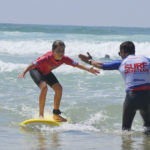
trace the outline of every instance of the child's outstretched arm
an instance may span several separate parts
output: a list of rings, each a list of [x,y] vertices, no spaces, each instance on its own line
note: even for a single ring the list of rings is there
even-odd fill
[[[100,73],[99,70],[95,69],[92,67],[90,67],[90,68],[81,64],[78,64],[76,67],[80,69],[85,70],[91,73],[96,75]]]
[[[22,73],[18,75],[18,78],[25,78],[25,74],[32,69],[36,68],[35,67],[34,64],[31,64],[26,67],[28,68],[25,68],[25,69]]]

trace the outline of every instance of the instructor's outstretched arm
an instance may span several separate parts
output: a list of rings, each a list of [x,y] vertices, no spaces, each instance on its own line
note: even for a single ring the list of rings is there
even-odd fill
[[[97,68],[102,69],[102,65],[103,63],[102,62],[93,60],[91,55],[87,52],[87,55],[79,54],[78,56],[82,61],[91,65]]]

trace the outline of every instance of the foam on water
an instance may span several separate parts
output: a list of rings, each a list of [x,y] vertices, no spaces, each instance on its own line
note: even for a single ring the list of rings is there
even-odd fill
[[[90,125],[95,124],[95,123],[100,121],[104,121],[110,117],[106,115],[101,111],[93,115],[91,115],[89,120],[85,122],[86,124]]]
[[[1,61],[0,62],[0,72],[11,72],[15,70],[22,69],[20,68],[24,68],[28,65],[24,64],[20,64],[18,63],[14,64],[16,63],[6,62],[8,63]]]
[[[130,135],[136,135],[138,134],[141,135],[143,131],[144,133],[144,128],[138,124],[134,125],[133,126],[133,130],[129,131],[122,131],[121,128],[121,121],[116,129],[115,124],[115,123],[110,124],[111,127],[106,126],[103,124],[101,124],[101,122],[105,122],[107,118],[108,119],[112,119],[110,117],[102,113],[104,112],[99,112],[89,118],[89,120],[76,123],[72,124],[73,123],[65,123],[58,127],[46,125],[37,125],[39,124],[32,125],[27,126],[27,128],[31,128],[39,130],[42,132],[47,132],[47,131],[52,133],[55,132],[89,132],[97,132],[106,134],[119,135],[123,136]],[[100,124],[101,127],[100,128],[95,126],[95,124],[96,122]],[[138,120],[134,120],[137,122],[138,122]]]
[[[80,41],[74,40],[76,41],[66,41],[66,55],[68,55],[72,57],[76,57],[77,59],[77,55],[80,53],[84,53],[84,55],[87,51],[91,53],[94,57],[99,58],[103,57],[106,55],[104,54],[109,54],[111,58],[119,58],[118,55],[119,48],[120,42],[115,41],[115,42],[111,41],[107,42],[100,42],[102,41],[97,42],[91,41],[93,42]],[[0,54],[4,54],[3,53],[11,55],[36,55],[37,57],[45,53],[51,49],[51,45],[53,44],[48,41],[40,40],[22,41],[7,41],[1,40],[0,43]],[[149,42],[145,42],[139,43],[135,42],[136,49],[136,53],[139,55],[145,55],[148,57],[150,57],[150,53],[149,51],[150,47],[150,43]]]
[[[47,52],[50,48],[50,44],[48,42],[42,41],[2,41],[1,39],[0,44],[0,53],[4,53],[12,55],[26,55],[39,54],[43,54]]]
[[[112,41],[106,42],[100,42],[102,41],[96,42],[90,42],[92,43],[86,42],[78,41],[74,41],[69,43],[66,42],[67,47],[66,49],[66,53],[67,53],[71,56],[75,56],[80,53],[84,53],[84,55],[87,51],[91,53],[92,55],[93,56],[97,58],[101,58],[105,56],[105,54],[109,54],[112,59],[116,58],[120,59],[118,55],[119,47],[121,42],[120,41],[110,42]],[[136,54],[139,55],[147,55],[145,56],[150,57],[150,50],[149,52],[150,47],[150,43],[148,42],[142,42],[140,43],[134,42],[136,47]]]
[[[78,124],[80,123],[77,124],[65,123],[60,126],[58,127],[41,126],[39,129],[42,131],[46,131],[57,132],[67,131],[72,132],[73,131],[88,132],[99,132],[99,130],[92,126],[85,125],[83,124]]]

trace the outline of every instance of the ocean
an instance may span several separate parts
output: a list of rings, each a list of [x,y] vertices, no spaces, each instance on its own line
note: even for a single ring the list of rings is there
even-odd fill
[[[108,62],[112,60],[121,59],[118,55],[119,45],[124,41],[130,40],[134,42],[136,47],[136,54],[139,55],[150,57],[150,28],[136,28],[114,27],[97,27],[45,25],[30,25],[8,24],[0,24],[0,150],[86,150],[135,150],[149,150],[150,144],[150,137],[143,134],[144,129],[142,125],[142,119],[138,112],[133,122],[132,131],[128,132],[122,132],[121,128],[122,124],[122,108],[125,96],[125,87],[123,79],[118,71],[106,71],[100,70],[100,74],[96,76],[85,71],[67,65],[63,65],[53,71],[56,76],[63,87],[63,95],[60,110],[64,113],[62,114],[72,121],[59,127],[52,127],[44,125],[38,126],[31,126],[24,129],[20,128],[19,123],[25,120],[37,116],[38,112],[38,98],[40,90],[34,83],[27,72],[25,79],[18,79],[17,76],[23,71],[25,67],[32,62],[38,57],[51,50],[52,43],[56,40],[60,40],[64,41],[66,45],[65,54],[82,64],[87,65],[79,60],[78,55],[79,53],[86,54],[87,51],[92,55],[94,59],[105,62]],[[46,100],[45,113],[52,113],[54,93],[50,87],[49,88]],[[106,53],[111,57],[109,58],[105,58]]]

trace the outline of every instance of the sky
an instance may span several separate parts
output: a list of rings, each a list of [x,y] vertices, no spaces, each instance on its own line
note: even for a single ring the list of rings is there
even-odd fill
[[[37,24],[60,25],[69,25],[90,26],[109,26],[132,27],[150,27],[150,0],[0,0],[0,23],[6,23],[29,24]]]

